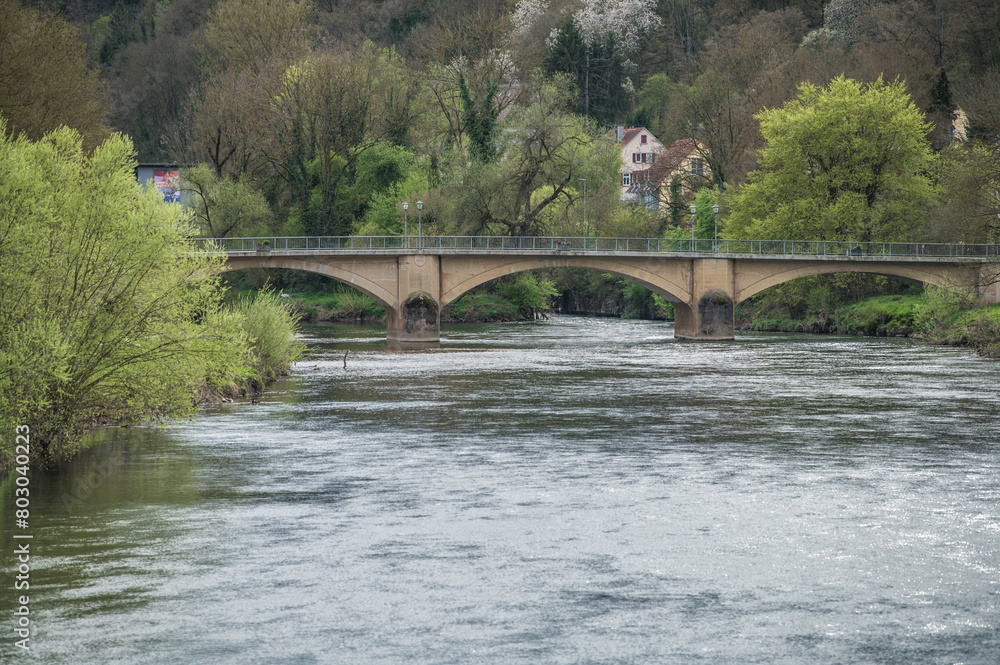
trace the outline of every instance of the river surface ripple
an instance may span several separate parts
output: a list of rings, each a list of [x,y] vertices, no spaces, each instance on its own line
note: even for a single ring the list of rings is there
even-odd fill
[[[907,341],[755,334],[725,344],[674,341],[669,324],[558,316],[536,324],[455,327],[438,350],[388,352],[382,327],[308,327],[314,355],[256,405],[243,402],[209,409],[188,422],[108,431],[102,444],[77,461],[32,477],[34,651],[26,660],[55,664],[584,663],[983,663],[1000,663],[1000,365],[955,349],[921,347]],[[13,490],[8,482],[2,490],[5,532],[10,534]],[[15,595],[5,582],[0,608],[9,623]],[[14,639],[7,632],[0,653],[10,656]],[[5,550],[5,571],[16,567]]]

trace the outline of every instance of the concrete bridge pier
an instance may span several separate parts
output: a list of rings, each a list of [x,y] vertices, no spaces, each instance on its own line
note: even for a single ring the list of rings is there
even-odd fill
[[[398,303],[396,307],[387,307],[387,340],[392,343],[414,344],[435,343],[440,342],[440,304],[441,298],[440,267],[440,256],[419,254],[398,257]]]
[[[730,259],[700,258],[691,260],[690,278],[692,298],[688,303],[675,303],[675,337],[685,339],[705,341],[718,340],[731,340],[735,338],[734,299],[734,261]]]

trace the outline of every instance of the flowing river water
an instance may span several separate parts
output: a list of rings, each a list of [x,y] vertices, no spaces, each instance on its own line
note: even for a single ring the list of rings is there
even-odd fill
[[[10,630],[0,647],[1,661],[55,664],[349,664],[956,663],[997,665],[1000,655],[1000,365],[957,349],[923,347],[908,341],[745,333],[732,343],[687,343],[673,339],[669,324],[557,316],[540,323],[454,327],[437,350],[388,351],[382,327],[316,326],[304,331],[314,354],[261,399],[209,408],[187,422],[107,431],[98,446],[76,461],[31,478],[33,549],[31,580],[32,652],[16,655]],[[10,627],[15,598],[10,538],[5,537],[2,611]],[[2,490],[5,534],[10,534],[13,490],[9,481]]]

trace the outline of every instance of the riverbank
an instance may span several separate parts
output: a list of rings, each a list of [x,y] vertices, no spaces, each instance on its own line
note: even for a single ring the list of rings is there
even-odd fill
[[[297,337],[297,318],[284,299],[268,291],[238,296],[188,324],[187,334],[197,346],[196,353],[172,355],[172,366],[139,365],[141,358],[133,361],[135,369],[124,363],[125,378],[76,408],[70,403],[57,403],[36,397],[28,418],[17,418],[16,414],[0,413],[0,420],[27,426],[31,439],[29,459],[31,465],[44,467],[73,457],[86,448],[87,434],[100,427],[121,426],[143,421],[190,415],[199,407],[248,397],[256,398],[279,377],[288,373],[293,362],[302,356],[306,346]],[[12,440],[2,439],[0,449],[0,478],[11,471],[17,458]],[[158,335],[149,335],[132,345],[143,347],[157,343]]]
[[[944,292],[933,291],[917,295],[879,296],[844,305],[830,311],[813,311],[795,319],[784,312],[759,310],[751,303],[737,309],[737,329],[761,332],[796,332],[866,336],[871,337],[910,337],[930,345],[959,346],[968,347],[984,357],[1000,358],[1000,305],[973,307]]]

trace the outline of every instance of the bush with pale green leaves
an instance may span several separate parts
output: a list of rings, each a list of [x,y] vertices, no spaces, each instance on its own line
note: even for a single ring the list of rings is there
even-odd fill
[[[116,134],[87,155],[78,132],[63,127],[36,141],[9,137],[0,117],[0,427],[9,433],[14,425],[29,425],[33,461],[46,461],[73,453],[84,431],[96,425],[191,412],[202,386],[239,373],[263,351],[252,346],[258,326],[249,324],[252,311],[224,312],[221,306],[223,289],[215,276],[224,261],[223,256],[196,250],[190,242],[193,227],[180,206],[162,202],[153,188],[146,191],[135,181],[135,155],[129,139]],[[10,467],[13,436],[0,436],[0,469]]]

